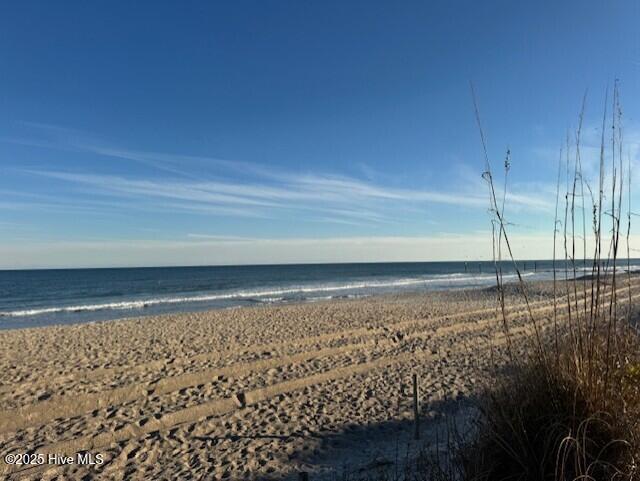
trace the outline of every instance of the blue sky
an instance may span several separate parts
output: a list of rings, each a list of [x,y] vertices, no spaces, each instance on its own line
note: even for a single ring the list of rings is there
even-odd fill
[[[633,1],[514,2],[510,1],[376,2],[101,2],[5,2],[0,12],[0,267],[27,267],[394,260],[488,259],[488,193],[482,181],[483,159],[468,83],[475,84],[492,160],[498,167],[508,148],[512,153],[508,214],[519,257],[549,257],[558,151],[568,131],[574,132],[584,90],[589,89],[584,132],[584,164],[588,180],[594,179],[605,90],[619,77],[624,111],[626,149],[635,164],[640,138],[638,83],[640,79],[640,7]]]

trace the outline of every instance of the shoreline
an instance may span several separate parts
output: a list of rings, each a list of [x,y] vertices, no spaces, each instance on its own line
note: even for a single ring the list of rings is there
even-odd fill
[[[442,421],[459,415],[492,375],[504,352],[504,337],[496,317],[496,296],[489,290],[473,289],[397,295],[186,313],[112,321],[0,331],[0,455],[19,452],[58,453],[70,456],[85,451],[105,457],[101,466],[74,465],[21,468],[0,463],[0,475],[10,473],[16,479],[28,474],[32,479],[125,477],[132,479],[179,478],[186,476],[228,479],[298,479],[298,471],[309,471],[311,479],[330,479],[346,466],[357,471],[376,461],[393,460],[393,451],[410,445],[413,436],[411,374],[419,375],[422,446],[431,447]],[[548,283],[528,283],[533,309],[542,314],[553,306]],[[507,293],[515,335],[527,339],[527,312],[512,293]]]
[[[406,289],[393,292],[386,292],[363,294],[325,296],[313,298],[271,301],[253,300],[249,299],[241,300],[243,304],[224,306],[198,306],[196,302],[180,302],[172,305],[181,305],[181,309],[169,309],[165,311],[144,313],[144,308],[135,310],[142,311],[130,314],[125,312],[131,308],[123,309],[102,309],[90,310],[80,309],[76,311],[70,311],[71,316],[81,312],[91,312],[93,316],[88,314],[86,319],[60,320],[41,320],[34,316],[25,315],[19,316],[0,315],[0,331],[53,327],[58,327],[149,318],[173,316],[240,309],[256,309],[276,307],[348,301],[356,301],[366,299],[427,296],[457,292],[481,292],[493,287],[483,284],[475,286],[452,286],[415,290]],[[117,312],[121,312],[127,315],[112,317]],[[530,283],[548,282],[544,280],[537,280]],[[517,281],[509,281],[505,285],[517,283]]]
[[[314,302],[346,297],[355,298],[407,292],[416,293],[486,287],[495,284],[495,274],[488,264],[479,272],[460,263],[444,262],[440,263],[395,263],[250,266],[138,269],[127,269],[55,271],[0,272],[0,289],[4,293],[0,308],[0,329],[21,328],[29,326],[56,325],[189,312],[195,312],[239,306],[290,304],[300,302]],[[548,265],[544,264],[538,272],[528,271],[524,274],[529,280],[546,278]],[[505,279],[515,279],[515,274],[505,271]]]
[[[155,282],[162,286],[163,281],[158,279],[133,280],[133,284],[126,284],[115,287],[104,287],[94,279],[86,292],[78,290],[77,278],[71,294],[53,297],[51,292],[34,296],[31,302],[22,305],[19,300],[31,298],[34,287],[29,291],[27,283],[19,286],[13,294],[9,293],[0,311],[0,330],[17,329],[55,325],[67,325],[165,315],[177,315],[240,307],[273,306],[375,297],[391,295],[428,295],[433,292],[443,292],[463,290],[481,290],[495,286],[495,273],[487,272],[483,274],[455,272],[425,275],[423,279],[416,273],[396,273],[394,277],[375,277],[367,279],[346,278],[339,281],[326,279],[307,284],[273,283],[262,286],[243,278],[247,283],[215,290],[220,281],[208,279],[213,290],[192,290],[202,279],[185,280],[179,276],[153,294]],[[550,280],[550,272],[542,270],[538,273],[529,271],[522,273],[527,283],[544,282]],[[512,273],[505,276],[505,283],[510,284],[517,281]],[[580,276],[577,280],[589,280],[590,272]],[[622,265],[620,275],[627,276]],[[634,277],[639,274],[635,271],[631,271]],[[565,276],[560,273],[559,281]]]

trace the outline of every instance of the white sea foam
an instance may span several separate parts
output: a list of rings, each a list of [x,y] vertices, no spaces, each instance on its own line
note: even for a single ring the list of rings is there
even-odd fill
[[[380,281],[356,282],[341,284],[321,284],[301,286],[291,286],[286,288],[269,290],[242,290],[222,293],[198,295],[181,297],[165,297],[144,299],[96,304],[86,304],[67,306],[55,306],[0,312],[0,317],[22,317],[61,313],[75,313],[92,311],[115,310],[127,310],[142,309],[158,305],[188,303],[208,302],[230,300],[255,300],[261,302],[282,302],[289,296],[298,295],[293,299],[306,300],[313,300],[330,299],[333,295],[321,295],[328,292],[390,288],[399,288],[413,286],[440,284],[444,286],[457,283],[462,283],[486,285],[496,279],[494,274],[482,274],[476,275],[453,273],[420,278],[404,278]],[[516,276],[512,274],[503,276],[504,280]],[[304,296],[314,292],[316,296]],[[526,277],[534,273],[526,273]]]

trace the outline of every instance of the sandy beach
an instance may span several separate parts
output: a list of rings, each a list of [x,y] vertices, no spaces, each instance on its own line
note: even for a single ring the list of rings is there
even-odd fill
[[[484,289],[248,308],[240,308],[74,325],[0,331],[0,454],[41,453],[47,461],[24,466],[0,464],[3,476],[16,479],[298,479],[299,472],[308,472],[311,479],[329,479],[346,471],[360,473],[432,442],[439,423],[478,391],[505,351],[505,338],[497,321],[495,291]],[[531,307],[547,327],[552,303],[550,283],[529,285]],[[526,338],[530,331],[526,325],[527,313],[521,297],[512,292],[507,298],[515,337]],[[421,442],[412,441],[414,433],[411,374],[417,373],[420,386]],[[76,462],[70,465],[50,464],[49,454],[71,456]],[[96,465],[78,464],[77,453],[90,454]]]

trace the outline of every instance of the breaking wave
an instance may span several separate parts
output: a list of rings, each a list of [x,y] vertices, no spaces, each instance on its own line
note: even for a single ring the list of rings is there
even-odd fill
[[[77,313],[93,311],[143,309],[154,306],[173,304],[194,303],[222,301],[243,301],[265,303],[273,303],[291,301],[316,301],[324,299],[358,297],[371,294],[377,289],[399,289],[414,286],[428,286],[440,283],[444,287],[462,283],[484,285],[495,280],[495,275],[475,275],[457,273],[415,278],[404,278],[388,280],[353,282],[338,284],[321,284],[298,286],[289,286],[278,289],[252,290],[241,290],[189,296],[171,296],[100,303],[93,303],[65,306],[52,306],[0,312],[0,317],[22,317],[61,313]],[[359,295],[347,294],[327,294],[342,291],[360,291]],[[505,277],[515,277],[513,274]]]

